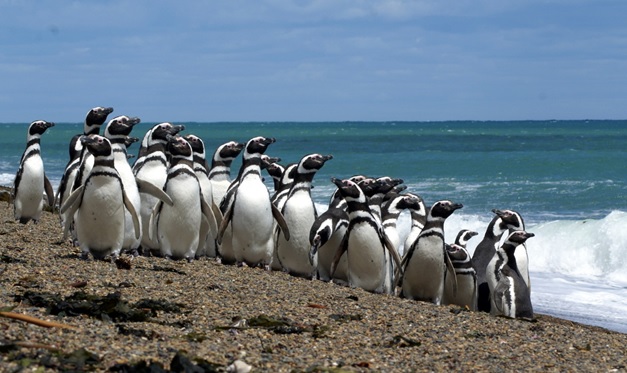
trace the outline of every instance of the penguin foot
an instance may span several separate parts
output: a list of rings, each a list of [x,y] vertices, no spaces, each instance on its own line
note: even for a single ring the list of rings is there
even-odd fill
[[[87,260],[85,261],[89,260],[89,253],[87,252],[82,252],[80,256],[81,261],[82,260]]]

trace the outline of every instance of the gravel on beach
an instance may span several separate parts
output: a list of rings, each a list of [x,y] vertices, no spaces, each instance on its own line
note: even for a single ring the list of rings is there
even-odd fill
[[[0,308],[4,316],[16,313],[62,324],[68,327],[47,327],[9,317],[0,317],[0,371],[168,371],[269,371],[273,372],[416,371],[623,371],[627,369],[627,335],[538,314],[535,322],[507,319],[452,306],[440,306],[368,292],[321,281],[296,278],[285,273],[253,268],[222,265],[210,258],[189,262],[153,257],[133,257],[124,255],[116,263],[80,259],[80,249],[62,241],[58,216],[46,211],[38,224],[21,225],[13,220],[12,206],[2,201],[0,208]]]

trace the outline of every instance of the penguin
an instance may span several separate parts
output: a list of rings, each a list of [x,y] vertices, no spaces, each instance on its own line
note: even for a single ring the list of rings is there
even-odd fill
[[[114,111],[112,107],[95,107],[89,110],[85,118],[83,135],[85,136],[100,133],[100,127],[104,124],[107,119],[108,115]],[[76,175],[72,184],[71,189],[73,191],[85,181],[86,176],[89,172],[93,164],[93,155],[89,152],[83,149],[79,157],[79,163]]]
[[[290,190],[294,183],[294,171],[298,165],[297,163],[292,163],[285,166],[282,176],[279,182],[277,187],[275,187],[275,192],[271,198],[272,203],[281,211],[286,200]]]
[[[233,254],[238,264],[245,263],[250,266],[262,266],[268,269],[272,259],[274,247],[273,235],[274,221],[276,220],[287,240],[290,236],[289,229],[280,211],[271,203],[268,189],[262,181],[260,165],[261,161],[261,156],[275,139],[260,136],[250,139],[245,146],[242,156],[242,165],[237,179],[232,182],[232,196],[229,202],[221,204],[221,209],[224,213],[218,236],[218,243],[223,244],[224,233],[228,229],[231,235],[229,248],[232,248]],[[224,257],[224,253],[220,254]]]
[[[415,208],[419,206],[419,200],[411,194],[396,194],[384,203],[382,210],[382,225],[386,235],[397,251],[401,245],[400,238],[397,228],[397,221],[402,211],[406,209]]]
[[[293,184],[286,197],[281,211],[290,232],[289,240],[279,235],[276,245],[277,255],[281,265],[287,272],[294,276],[306,278],[314,278],[317,267],[317,257],[310,258],[309,254],[311,246],[309,239],[310,230],[316,219],[318,214],[311,195],[312,182],[316,172],[322,168],[326,162],[332,159],[332,155],[310,154],[302,158],[292,172]]]
[[[445,253],[444,222],[455,211],[463,207],[461,203],[455,203],[448,200],[443,200],[435,203],[431,208],[427,216],[426,224],[418,237],[406,253],[403,262],[403,274],[400,297],[430,302],[440,306],[442,300],[447,267],[450,263]]]
[[[173,136],[186,128],[182,125],[174,125],[168,122],[164,122],[155,125],[146,133],[142,142],[146,144],[146,148],[140,151],[132,169],[138,184],[152,185],[157,189],[163,189],[168,176],[168,161],[166,153],[166,148],[169,136]],[[150,225],[150,220],[154,207],[161,200],[150,193],[143,193],[140,191],[141,208],[139,212],[140,219],[142,226],[142,232],[148,232]],[[151,238],[149,234],[143,234],[141,238],[141,243],[142,253],[146,255],[159,252],[159,244],[157,240]]]
[[[36,224],[41,217],[44,202],[43,197],[45,191],[47,198],[47,202],[50,207],[54,207],[54,193],[50,182],[45,174],[43,161],[41,155],[40,140],[43,133],[49,128],[53,127],[54,123],[42,120],[38,120],[31,123],[28,128],[27,135],[27,144],[21,158],[19,167],[15,176],[13,190],[14,212],[14,218],[22,224],[25,224],[32,219]]]
[[[159,201],[153,210],[149,226],[151,239],[157,238],[161,255],[170,259],[185,259],[190,262],[195,258],[200,240],[205,240],[210,230],[217,231],[217,226],[214,215],[202,194],[202,190],[197,176],[193,169],[193,152],[190,144],[182,136],[169,136],[166,150],[169,156],[170,165],[163,191],[174,201],[172,206]],[[205,224],[202,219],[206,219]]]
[[[212,185],[212,196],[215,205],[219,206],[231,182],[230,174],[232,161],[239,156],[245,144],[232,141],[230,141],[219,146],[214,152],[208,177]]]
[[[368,178],[359,183],[368,198],[368,203],[375,217],[382,223],[382,206],[385,196],[396,187],[403,183],[403,179],[392,178],[388,176],[380,177],[374,180],[373,188],[372,189],[362,186],[367,182]]]
[[[400,255],[404,256],[405,254],[416,240],[423,228],[426,222],[427,210],[423,199],[419,195],[412,193],[405,193],[414,197],[417,201],[416,205],[408,208],[410,213],[411,221],[411,227],[409,232],[404,242],[403,249],[399,251]]]
[[[336,188],[333,193],[332,193],[329,201],[329,205],[332,205],[338,202],[335,201],[342,201],[336,206],[339,208],[344,208],[345,210],[346,206],[344,202],[343,203],[343,198],[340,192],[339,188]],[[351,181],[358,184],[362,181],[369,177],[359,174],[357,174],[347,178]]]
[[[194,134],[189,134],[183,137],[190,144],[193,154],[193,169],[198,179],[200,185],[202,196],[206,204],[210,207],[213,218],[218,225],[221,220],[221,214],[213,199],[212,184],[209,178],[208,168],[208,164],[205,157],[205,145],[203,140]],[[200,239],[199,246],[196,252],[196,257],[200,257],[205,256],[213,258],[217,256],[215,240],[217,236],[217,229],[208,233],[207,237]]]
[[[346,254],[341,257],[336,266],[333,278],[331,276],[331,267],[335,254],[341,246],[347,230],[349,221],[349,216],[345,209],[336,207],[332,204],[327,210],[318,216],[311,227],[309,236],[310,250],[309,259],[311,264],[314,265],[317,256],[317,278],[323,281],[328,282],[332,280],[338,284],[348,285],[347,265]],[[342,198],[335,200],[338,201],[344,199]]]
[[[141,200],[138,186],[127,158],[127,142],[136,141],[129,137],[134,126],[140,122],[140,118],[122,115],[114,118],[109,121],[105,127],[104,132],[104,136],[110,141],[112,149],[114,162],[114,166],[119,175],[123,185],[125,193],[133,205],[136,212],[141,210]],[[139,238],[136,237],[130,212],[126,209],[125,216],[125,235],[122,250],[136,255],[141,242],[141,237],[143,233],[140,226]]]
[[[505,316],[511,318],[520,318],[530,320],[534,319],[529,287],[528,287],[521,274],[516,262],[515,251],[528,239],[534,236],[534,234],[521,230],[515,230],[510,233],[504,243],[500,246],[487,266],[486,271],[486,278],[490,292],[491,307],[490,311],[491,315],[500,316]]]
[[[281,179],[283,176],[285,171],[285,167],[279,163],[277,163],[281,161],[280,160],[267,164],[265,168],[268,174],[272,179],[274,191],[273,195],[279,190],[281,183]]]
[[[69,145],[69,160],[65,168],[55,196],[55,205],[61,207],[74,189],[77,175],[78,175],[82,162],[85,156],[89,155],[89,152],[85,152],[80,138],[90,134],[98,134],[100,127],[106,120],[109,114],[114,111],[112,107],[98,107],[91,108],[86,114],[83,125],[83,133],[73,136]],[[60,213],[61,224],[64,230],[69,230],[69,227],[65,228],[65,223],[68,217]]]
[[[138,216],[132,203],[125,192],[123,183],[114,165],[113,153],[111,143],[107,138],[97,135],[81,136],[81,141],[86,150],[94,156],[94,163],[84,182],[68,197],[61,209],[62,213],[66,212],[69,219],[67,223],[71,224],[74,218],[77,238],[81,249],[83,258],[87,259],[90,253],[96,259],[103,259],[110,255],[112,260],[118,257],[123,245],[125,234],[125,208],[129,211],[133,224],[135,236],[139,240],[140,232],[140,225]]]
[[[482,240],[475,249],[472,258],[472,264],[477,274],[477,310],[485,312],[490,312],[491,303],[489,289],[486,280],[486,267],[492,258],[499,245],[499,242],[502,236],[508,229],[519,230],[524,230],[524,223],[521,217],[517,212],[510,210],[501,210],[493,209],[492,211],[495,215],[489,224]]]
[[[389,267],[390,257],[394,260],[399,268],[401,263],[398,254],[383,232],[382,226],[372,213],[365,194],[359,185],[347,179],[343,180],[332,178],[332,182],[338,187],[347,204],[349,220],[347,231],[342,245],[336,253],[331,268],[331,276],[333,276],[338,262],[343,254],[347,255],[348,281],[350,286],[358,287],[370,292],[391,294],[394,289],[394,279],[390,280]]]
[[[476,311],[476,301],[477,297],[476,286],[476,272],[472,266],[470,255],[466,249],[467,241],[479,233],[469,230],[463,229],[458,232],[455,243],[446,246],[446,252],[454,270],[448,272],[446,277],[444,295],[442,304],[453,304],[465,307],[472,311]]]

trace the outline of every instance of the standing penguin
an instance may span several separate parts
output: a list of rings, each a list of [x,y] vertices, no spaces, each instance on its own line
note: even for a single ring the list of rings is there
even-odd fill
[[[317,278],[327,282],[332,280],[344,284],[348,284],[346,254],[341,257],[336,266],[333,278],[331,276],[331,266],[336,253],[340,249],[348,227],[349,219],[346,209],[334,207],[332,204],[327,210],[320,215],[316,219],[310,230],[309,240],[311,245],[309,257],[311,265],[313,265],[317,256]]]
[[[427,301],[440,305],[443,297],[447,263],[447,257],[445,253],[444,221],[455,211],[464,205],[446,200],[435,202],[428,213],[425,226],[416,240],[406,253],[403,262],[404,274],[402,280],[401,297],[417,300]]]
[[[231,182],[230,174],[232,161],[240,154],[245,144],[232,141],[226,143],[219,146],[214,152],[208,177],[212,185],[212,195],[215,206],[219,206]]]
[[[232,196],[229,200],[221,204],[221,210],[225,212],[218,236],[218,244],[229,244],[222,241],[225,231],[229,229],[231,236],[230,246],[238,263],[245,263],[251,266],[261,265],[267,267],[271,264],[274,247],[273,234],[274,221],[277,221],[287,239],[289,239],[289,230],[281,213],[271,202],[269,192],[262,180],[260,167],[261,163],[261,155],[265,152],[269,145],[275,142],[274,138],[256,137],[249,140],[244,148],[242,165],[238,177],[231,183]]]
[[[441,304],[453,304],[465,307],[472,311],[476,311],[476,301],[477,297],[476,284],[476,272],[472,266],[471,261],[471,257],[466,249],[467,241],[479,233],[464,229],[459,231],[454,244],[446,245],[446,253],[453,267],[447,274],[445,284],[444,296]]]
[[[193,260],[201,239],[205,239],[210,229],[217,230],[215,219],[211,210],[202,195],[201,187],[193,167],[193,153],[190,144],[183,138],[179,136],[170,136],[168,141],[167,148],[170,164],[164,189],[173,202],[172,206],[159,202],[155,207],[151,219],[150,230],[151,240],[155,235],[158,241],[161,255],[167,258]],[[203,218],[207,220],[203,225]]]
[[[491,314],[496,316],[501,315],[512,318],[521,318],[531,320],[534,318],[530,295],[530,291],[518,268],[515,255],[515,250],[529,238],[535,234],[519,230],[511,232],[505,241],[496,252],[486,268],[486,277],[491,296]]]
[[[138,183],[144,183],[153,185],[158,189],[163,189],[168,176],[168,161],[166,153],[166,147],[168,143],[168,137],[176,135],[185,128],[181,125],[173,125],[167,122],[163,122],[155,125],[147,132],[142,143],[146,144],[145,150],[140,150],[138,156],[132,169]],[[143,234],[141,240],[141,245],[144,255],[159,251],[159,244],[157,240],[150,237],[148,233],[150,226],[150,220],[153,210],[159,199],[152,194],[140,192],[141,208],[139,212]]]
[[[333,177],[332,182],[338,187],[340,192],[346,201],[348,209],[349,224],[342,247],[338,250],[334,258],[331,269],[331,276],[333,276],[338,262],[345,252],[347,256],[348,278],[350,286],[358,287],[370,292],[392,294],[394,287],[395,280],[390,277],[390,261],[394,260],[400,268],[400,259],[395,249],[386,237],[380,222],[372,213],[365,194],[357,184],[349,180],[340,180]]]
[[[17,173],[14,182],[13,194],[14,208],[14,218],[24,225],[30,220],[36,222],[40,219],[43,208],[43,195],[45,190],[47,201],[50,207],[54,207],[54,193],[51,184],[45,174],[43,161],[41,157],[40,139],[42,134],[49,128],[55,125],[54,123],[41,120],[38,120],[31,123],[28,128],[27,135],[27,142],[25,150],[22,155]]]
[[[205,156],[205,148],[204,141],[200,138],[192,134],[189,134],[183,137],[190,145],[193,152],[193,169],[198,179],[204,201],[210,207],[213,218],[217,223],[221,222],[221,213],[214,202],[212,188],[212,184],[209,178],[207,162]],[[217,228],[213,231],[209,231],[208,235],[200,240],[198,249],[196,253],[196,257],[205,256],[215,258],[217,254],[215,240],[217,236]]]
[[[294,182],[283,204],[282,213],[290,232],[289,240],[279,236],[276,245],[277,255],[282,267],[289,273],[298,277],[313,278],[317,267],[317,256],[311,264],[309,255],[311,246],[309,242],[309,233],[318,215],[311,195],[312,181],[317,171],[329,160],[334,158],[330,155],[310,154],[303,157],[293,171]]]
[[[84,182],[69,196],[61,209],[61,213],[68,212],[68,224],[72,223],[71,218],[75,219],[75,223],[77,238],[81,248],[83,258],[87,259],[89,252],[96,259],[104,259],[108,254],[114,258],[118,256],[123,245],[125,234],[125,208],[129,211],[133,224],[136,239],[140,237],[140,223],[134,207],[124,190],[123,182],[114,166],[113,154],[111,144],[107,138],[97,135],[81,136],[81,141],[86,149],[94,156],[94,163]]]
[[[105,127],[104,135],[111,143],[114,162],[114,166],[118,173],[123,184],[125,193],[133,205],[136,212],[141,210],[141,201],[138,187],[127,157],[127,147],[126,143],[134,126],[140,122],[140,118],[134,117],[123,116],[112,118]],[[140,226],[139,238],[136,237],[130,212],[126,209],[125,216],[125,235],[124,242],[122,246],[123,250],[136,254],[141,242],[142,231]]]
[[[482,240],[476,247],[472,257],[472,264],[477,274],[477,291],[478,297],[477,302],[477,308],[479,311],[490,312],[491,303],[490,300],[490,294],[486,278],[486,268],[499,246],[499,242],[502,236],[508,229],[517,230],[524,230],[524,223],[521,217],[517,212],[510,210],[501,210],[493,209],[492,211],[495,215],[489,224]]]
[[[418,237],[424,226],[426,222],[427,210],[423,199],[419,195],[411,193],[406,193],[407,195],[411,195],[417,200],[417,204],[413,206],[408,208],[410,213],[411,221],[411,227],[409,232],[404,242],[403,249],[399,251],[402,257],[406,253]]]

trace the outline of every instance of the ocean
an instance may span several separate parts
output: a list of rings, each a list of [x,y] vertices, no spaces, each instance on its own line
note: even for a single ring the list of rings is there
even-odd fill
[[[332,154],[333,158],[315,175],[312,193],[318,207],[323,211],[334,188],[330,177],[344,178],[357,174],[402,178],[410,191],[421,195],[428,206],[444,198],[465,205],[446,221],[445,227],[446,241],[453,241],[458,230],[466,228],[480,233],[469,242],[468,249],[472,254],[493,215],[491,209],[514,209],[523,215],[528,230],[536,235],[527,242],[530,266],[532,300],[534,311],[627,333],[627,160],[627,121],[592,120],[560,121],[462,121],[440,122],[283,122],[219,123],[175,122],[186,126],[184,133],[193,133],[203,138],[209,153],[224,142],[232,140],[244,142],[255,136],[267,136],[277,138],[266,153],[281,158],[283,164],[298,162],[301,157],[310,153]],[[74,134],[82,133],[82,123],[59,123],[42,135],[41,146],[47,175],[56,189],[68,159],[68,141]],[[27,123],[2,123],[0,127],[0,185],[11,185],[25,146]],[[141,138],[154,123],[140,123],[133,131],[133,135]],[[402,214],[399,223],[401,235],[407,235],[409,228],[409,214]],[[235,161],[231,175],[236,174],[241,161]],[[128,152],[136,154],[139,146],[133,145]]]

